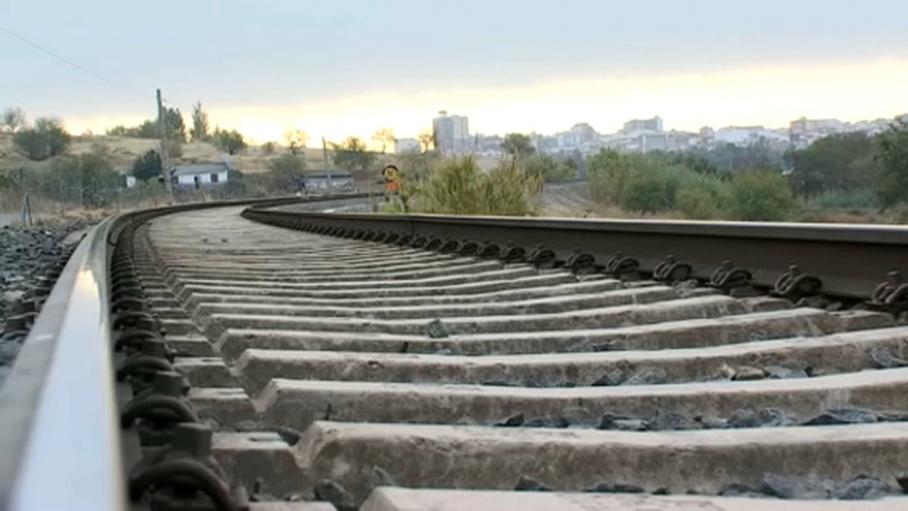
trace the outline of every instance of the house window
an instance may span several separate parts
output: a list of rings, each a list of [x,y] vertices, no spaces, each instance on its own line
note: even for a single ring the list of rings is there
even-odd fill
[[[210,176],[210,182],[213,183],[218,183],[219,181],[219,175],[216,173],[212,173]]]

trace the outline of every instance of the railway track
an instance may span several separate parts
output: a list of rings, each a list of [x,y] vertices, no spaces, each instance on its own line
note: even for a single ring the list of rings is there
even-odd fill
[[[389,511],[393,510],[778,509],[908,509],[908,327],[901,321],[907,293],[896,274],[874,293],[874,283],[904,257],[905,229],[751,228],[742,226],[648,223],[612,225],[602,222],[565,222],[323,214],[268,203],[269,208],[240,205],[135,215],[102,233],[112,244],[107,287],[109,342],[118,348],[110,363],[89,364],[96,392],[103,392],[104,371],[117,371],[116,393],[123,439],[122,462],[98,468],[98,495],[125,464],[130,495],[157,509],[187,509],[206,494],[224,509]],[[837,268],[831,249],[852,258],[871,257],[874,268],[841,266],[835,273],[807,274],[796,269],[776,280],[792,257],[812,268]],[[762,251],[738,253],[738,260],[758,262],[747,268],[727,262],[712,270],[732,245]],[[26,483],[3,489],[6,503],[29,502]],[[127,497],[109,489],[108,503],[111,510]]]

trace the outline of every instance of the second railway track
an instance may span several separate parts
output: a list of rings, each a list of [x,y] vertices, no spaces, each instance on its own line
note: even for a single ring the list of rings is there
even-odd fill
[[[287,229],[244,219],[241,206],[178,212],[140,223],[122,251],[139,281],[154,325],[177,356],[171,365],[192,386],[185,398],[200,420],[214,429],[212,450],[229,479],[249,489],[255,500],[322,500],[342,510],[624,509],[905,509],[908,467],[908,327],[898,325],[891,314],[861,310],[829,311],[767,296],[733,297],[703,285],[678,285],[521,263]]]

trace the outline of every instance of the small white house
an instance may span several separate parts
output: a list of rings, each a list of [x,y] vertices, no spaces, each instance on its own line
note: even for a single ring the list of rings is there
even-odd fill
[[[225,184],[229,178],[230,166],[224,162],[212,162],[208,163],[197,163],[174,166],[171,170],[171,178],[174,185],[190,187],[194,187]]]

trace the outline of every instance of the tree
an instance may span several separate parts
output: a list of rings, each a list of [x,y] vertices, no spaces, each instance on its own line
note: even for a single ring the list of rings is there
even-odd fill
[[[435,135],[433,131],[429,130],[421,131],[417,137],[419,141],[423,152],[428,152],[436,147],[435,140]]]
[[[269,170],[274,174],[278,181],[284,184],[294,185],[298,186],[302,178],[305,167],[305,159],[291,154],[284,154],[270,160],[268,164]]]
[[[166,135],[166,138],[186,143],[186,129],[182,115],[178,108],[166,108],[165,106],[163,113],[163,117]]]
[[[884,206],[891,206],[901,203],[908,203],[908,121],[900,119],[885,132],[879,136],[877,160],[881,166],[881,177],[879,185],[879,195]]]
[[[8,133],[15,133],[20,128],[24,127],[26,124],[26,118],[24,113],[19,107],[12,107],[5,109],[2,115],[2,123]]]
[[[385,154],[388,145],[395,143],[396,139],[393,129],[389,128],[383,128],[376,131],[373,136],[372,140],[381,145],[381,153]]]
[[[162,164],[160,156],[157,151],[151,150],[138,157],[133,163],[131,173],[137,180],[146,181],[150,179],[155,179],[162,175]]]
[[[160,132],[157,122],[150,120],[145,120],[140,125],[133,127],[128,127],[121,125],[116,126],[107,130],[106,134],[110,136],[118,136],[148,139],[156,139],[160,137]]]
[[[765,138],[761,138],[745,146],[739,146],[731,143],[721,144],[715,147],[708,149],[695,150],[693,155],[704,160],[721,174],[728,174],[741,171],[776,170],[781,170],[784,151],[781,147],[775,146]],[[698,171],[711,172],[710,167],[704,167],[702,163],[682,162]]]
[[[791,179],[793,187],[799,194],[810,196],[829,191],[852,191],[856,189],[874,188],[878,173],[878,163],[874,160],[875,146],[874,140],[864,132],[853,132],[832,135],[818,140],[805,149],[791,153],[793,168]]]
[[[644,213],[654,213],[671,209],[674,205],[674,190],[669,188],[670,181],[655,171],[635,174],[627,184],[622,197],[621,204],[626,210]]]
[[[785,220],[794,208],[795,202],[791,191],[785,179],[779,173],[770,171],[742,173],[734,177],[731,186],[731,210],[738,219],[752,221],[762,220],[767,221],[778,221]]]
[[[349,171],[359,170],[364,171],[371,166],[375,159],[375,155],[367,150],[365,142],[358,138],[350,136],[342,144],[331,144],[334,154],[333,160],[336,165]]]
[[[501,146],[504,151],[514,157],[519,158],[529,156],[535,153],[535,149],[530,138],[526,135],[518,133],[511,133],[506,135]]]
[[[80,156],[67,156],[53,160],[50,170],[50,177],[45,184],[49,193],[57,196],[60,201],[78,203],[88,207],[97,207],[105,205],[108,201],[111,194],[119,187],[120,177],[111,164],[101,153],[91,152]]]
[[[192,119],[193,124],[190,133],[192,141],[204,141],[208,140],[209,136],[208,132],[209,128],[208,123],[208,114],[202,110],[201,102],[198,102],[193,106]]]
[[[216,128],[213,135],[213,139],[216,146],[231,155],[237,154],[246,148],[246,143],[241,133],[235,130],[223,130]]]
[[[270,155],[274,153],[276,144],[272,141],[266,141],[268,142],[263,143],[260,148],[263,154],[268,155]]]
[[[297,129],[289,129],[284,132],[284,139],[290,151],[291,155],[296,155],[304,149],[309,139],[309,135],[305,131]]]
[[[63,154],[71,142],[71,136],[67,133],[58,119],[50,118],[39,118],[35,123],[34,127],[29,129],[21,129],[13,135],[13,142],[19,152],[30,160],[39,161]]]
[[[536,176],[540,176],[547,182],[553,182],[562,181],[574,178],[576,175],[576,162],[573,167],[569,162],[573,163],[573,160],[558,160],[551,156],[546,154],[538,154],[522,160],[522,164],[528,175]]]
[[[653,158],[640,154],[630,154],[620,153],[611,149],[603,149],[589,158],[588,167],[591,192],[595,199],[611,204],[620,204],[628,183],[638,173],[654,171]]]
[[[147,139],[156,139],[160,138],[160,128],[158,122],[150,120],[146,120],[134,129],[135,137]]]

